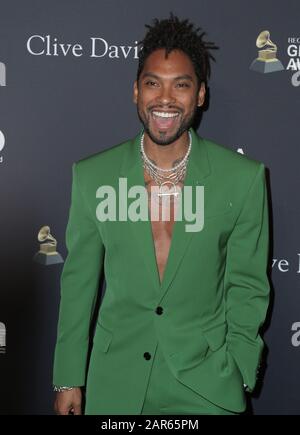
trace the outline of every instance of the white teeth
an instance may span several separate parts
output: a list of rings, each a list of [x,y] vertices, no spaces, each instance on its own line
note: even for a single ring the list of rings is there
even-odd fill
[[[169,118],[178,116],[179,113],[178,112],[174,113],[161,112],[153,111],[152,114],[158,117]]]

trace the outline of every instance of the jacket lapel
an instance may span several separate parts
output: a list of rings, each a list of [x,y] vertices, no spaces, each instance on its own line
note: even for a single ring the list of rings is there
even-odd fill
[[[185,219],[184,212],[182,210],[182,220],[176,220],[173,226],[171,243],[167,263],[165,268],[162,283],[160,279],[156,259],[155,247],[152,232],[152,228],[147,206],[147,221],[134,221],[128,220],[129,229],[132,234],[132,249],[137,249],[137,255],[141,255],[145,262],[148,272],[149,278],[162,299],[165,295],[171,284],[174,278],[191,240],[195,232],[186,232],[185,225],[191,223]],[[190,130],[192,137],[192,145],[185,178],[184,186],[192,186],[193,192],[196,185],[203,185],[202,180],[210,175],[210,167],[204,140],[191,128]],[[144,179],[144,173],[140,151],[140,141],[143,130],[131,141],[127,142],[127,147],[124,154],[121,170],[121,177],[126,177],[128,190],[133,186],[145,186]],[[128,208],[130,204],[135,199],[128,199]]]
[[[136,249],[136,255],[142,256],[148,271],[148,277],[151,281],[154,288],[158,290],[160,286],[160,280],[156,261],[156,257],[151,224],[148,212],[147,213],[147,221],[140,220],[135,222],[128,219],[128,228],[132,235],[132,242],[131,249]],[[124,154],[121,170],[121,176],[127,178],[127,190],[134,186],[141,186],[145,187],[144,178],[144,172],[142,164],[142,160],[140,154],[140,142],[143,131],[143,129],[135,138],[127,143],[127,147]],[[135,199],[127,199],[128,208]],[[147,281],[147,277],[145,277],[145,285]]]

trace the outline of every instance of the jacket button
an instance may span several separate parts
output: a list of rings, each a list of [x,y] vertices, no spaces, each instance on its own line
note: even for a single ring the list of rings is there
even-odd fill
[[[147,360],[151,359],[151,354],[149,352],[145,352],[144,354],[144,358]]]
[[[159,305],[156,309],[156,313],[159,315],[161,315],[163,312],[163,308],[160,306]]]

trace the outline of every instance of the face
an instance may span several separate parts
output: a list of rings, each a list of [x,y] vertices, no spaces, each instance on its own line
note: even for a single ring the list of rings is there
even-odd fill
[[[199,90],[198,83],[193,64],[189,57],[182,50],[174,50],[170,52],[167,59],[165,59],[165,49],[159,49],[150,54],[146,60],[138,82],[134,81],[134,94],[133,98],[137,106],[138,115],[144,127],[146,133],[154,143],[161,145],[166,145],[172,143],[181,137],[183,133],[191,127],[197,110],[197,106],[203,105],[205,97],[205,86],[203,82]]]

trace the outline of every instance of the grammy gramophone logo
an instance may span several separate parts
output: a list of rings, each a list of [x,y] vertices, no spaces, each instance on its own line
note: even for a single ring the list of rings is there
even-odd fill
[[[278,60],[276,56],[277,54],[277,47],[270,39],[270,32],[267,30],[263,30],[258,36],[256,42],[256,46],[261,49],[258,52],[258,57],[252,62],[250,66],[250,70],[262,73],[269,73],[284,70],[284,68],[280,60]]]
[[[40,246],[40,250],[34,255],[33,260],[38,263],[45,265],[50,265],[59,263],[63,263],[63,259],[61,255],[57,251],[57,242],[55,238],[50,234],[50,226],[43,226],[40,230],[38,234],[38,241],[41,242]]]

